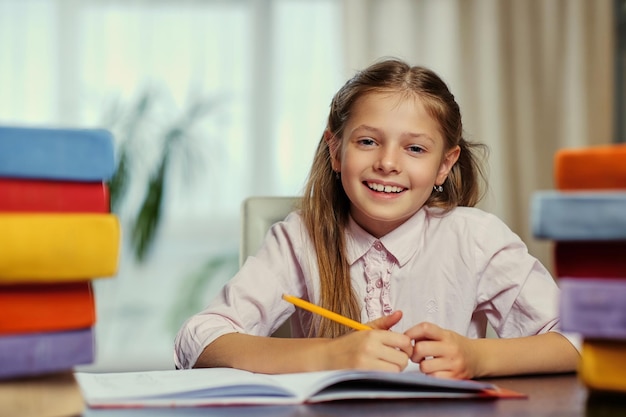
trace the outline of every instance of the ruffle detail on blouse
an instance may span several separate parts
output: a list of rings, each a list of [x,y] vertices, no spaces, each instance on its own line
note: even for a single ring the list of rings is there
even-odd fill
[[[364,265],[366,284],[365,304],[368,320],[369,321],[388,315],[393,311],[391,306],[390,295],[390,280],[392,268],[395,262],[395,258],[390,254],[381,242],[377,240],[362,258]]]

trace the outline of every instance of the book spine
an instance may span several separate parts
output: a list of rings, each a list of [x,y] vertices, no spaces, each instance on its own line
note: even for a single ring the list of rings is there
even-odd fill
[[[11,127],[0,127],[0,177],[79,181],[107,181],[113,176],[115,169],[114,147],[111,133],[101,129],[54,129]]]
[[[554,163],[555,187],[560,190],[593,190],[626,189],[626,145],[622,144],[613,144],[615,145],[596,146],[580,148],[567,148],[559,151],[555,154]]]
[[[622,393],[626,392],[626,341],[613,341],[585,340],[583,343],[578,373],[581,379],[586,386],[592,390]]]
[[[79,387],[74,377],[73,372],[69,370],[46,375],[18,378],[0,381],[0,416],[7,417],[53,417],[86,416],[85,404]]]
[[[538,238],[562,241],[626,240],[626,191],[614,192],[571,192],[546,191],[534,193],[532,201],[531,210],[533,235]]]
[[[554,243],[554,265],[556,277],[585,278],[589,277],[604,278],[626,278],[626,241],[558,241]]]
[[[71,283],[29,284],[7,285],[0,285],[0,305],[2,309],[0,316],[0,335],[70,330],[85,328],[95,325],[96,318],[94,297],[90,281]]]
[[[83,182],[32,180],[0,178],[0,212],[63,212],[67,213],[78,212],[106,213],[110,211],[109,200],[109,191],[107,185],[102,182]]]
[[[0,336],[0,379],[4,379],[19,376],[39,375],[71,369],[75,366],[92,363],[94,359],[94,334],[92,328],[72,331],[4,336]]]
[[[560,283],[561,292],[559,305],[560,313],[560,325],[562,331],[579,333],[583,338],[596,338],[622,340],[626,341],[626,280],[610,280],[595,278],[584,279],[580,278],[561,278]]]
[[[117,216],[110,214],[29,214],[0,213],[0,248],[0,283],[55,282],[82,281],[92,278],[110,277],[117,272],[120,240],[120,229]]]

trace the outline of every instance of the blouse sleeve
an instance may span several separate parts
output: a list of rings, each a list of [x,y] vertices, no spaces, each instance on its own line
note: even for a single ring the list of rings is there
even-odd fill
[[[300,259],[307,236],[299,215],[292,213],[286,220],[273,225],[266,235],[263,245],[255,255],[248,258],[238,272],[223,288],[204,310],[190,317],[182,326],[175,339],[175,364],[177,368],[192,368],[205,347],[222,335],[236,332],[255,335],[269,336],[294,312],[294,306],[282,300],[282,294],[286,292],[300,297],[305,290],[304,274]]]
[[[529,254],[526,246],[519,237],[508,228],[503,222],[493,215],[489,215],[477,236],[475,244],[477,268],[479,272],[478,297],[478,310],[483,310],[498,336],[503,338],[527,336],[558,330],[558,311],[559,289],[554,279],[544,266],[535,258]],[[570,339],[575,345],[577,341]]]

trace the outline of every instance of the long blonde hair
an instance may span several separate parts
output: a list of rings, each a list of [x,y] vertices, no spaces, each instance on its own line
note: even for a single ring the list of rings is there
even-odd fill
[[[336,93],[331,103],[326,130],[336,138],[341,138],[355,102],[361,97],[372,92],[389,91],[413,94],[421,98],[430,114],[438,121],[445,139],[445,151],[458,145],[461,150],[459,158],[449,174],[441,192],[433,192],[425,204],[449,210],[457,206],[474,206],[481,198],[480,180],[484,178],[476,153],[476,149],[486,149],[484,145],[467,142],[464,138],[459,106],[445,83],[431,70],[421,67],[412,67],[398,59],[388,59],[374,64],[359,72]],[[346,256],[344,232],[349,218],[350,202],[332,168],[330,150],[323,135],[318,145],[301,203],[301,213],[317,254],[321,291],[319,303],[326,308],[356,320],[360,320],[361,309],[351,284],[350,269]],[[321,319],[315,336],[335,337],[348,332],[345,327],[325,319]]]

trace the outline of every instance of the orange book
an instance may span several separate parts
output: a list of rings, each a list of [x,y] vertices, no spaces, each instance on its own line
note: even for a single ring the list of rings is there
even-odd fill
[[[559,190],[593,190],[626,189],[626,144],[605,145],[576,148],[567,148],[559,150],[555,155],[554,162],[555,187]]]
[[[96,319],[94,295],[90,281],[67,283],[33,284],[0,285],[0,335],[25,333],[59,331],[71,330],[92,327],[95,323]]]

